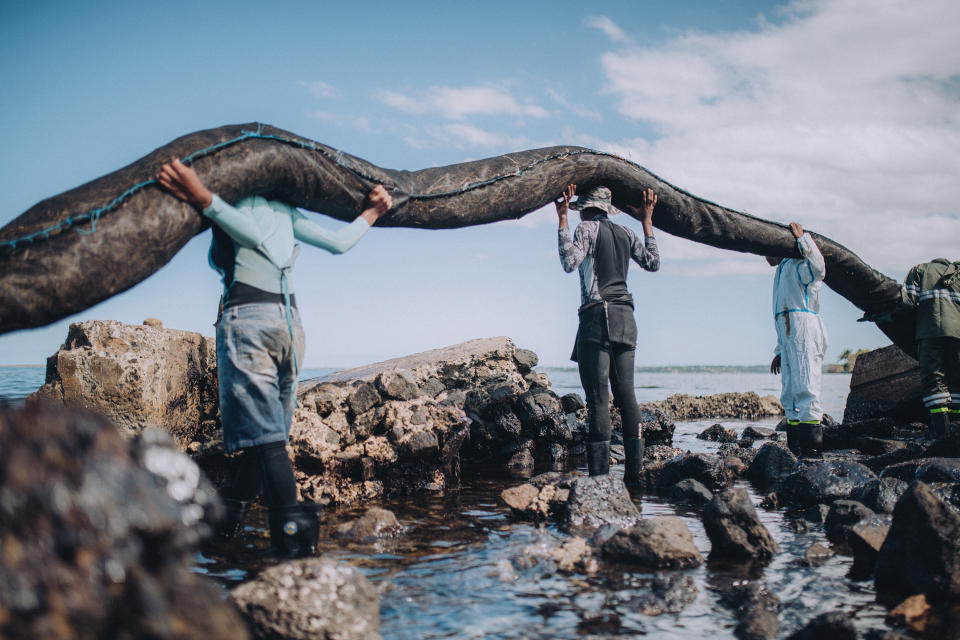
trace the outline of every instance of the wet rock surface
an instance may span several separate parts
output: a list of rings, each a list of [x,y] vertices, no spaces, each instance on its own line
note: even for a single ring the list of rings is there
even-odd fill
[[[784,445],[776,443],[765,443],[757,452],[745,473],[746,477],[763,486],[774,487],[782,480],[795,471],[798,461],[795,455]]]
[[[693,478],[712,491],[717,491],[726,488],[731,483],[733,476],[732,472],[724,465],[722,459],[717,455],[702,453],[687,453],[667,461],[659,471],[657,483],[662,488],[669,487],[684,479]]]
[[[643,519],[632,526],[620,530],[602,544],[603,559],[640,565],[650,568],[686,568],[698,566],[703,563],[703,558],[695,545],[690,531],[680,518],[668,516]]]
[[[345,523],[338,528],[338,534],[342,537],[357,542],[371,542],[379,539],[396,537],[402,533],[403,529],[393,512],[379,507],[371,507],[358,519],[350,523]]]
[[[824,522],[824,529],[828,539],[834,542],[845,543],[853,525],[870,516],[875,515],[873,511],[857,501],[849,500],[837,500],[831,504]]]
[[[852,622],[850,615],[842,612],[828,612],[815,617],[800,630],[788,636],[788,640],[857,640],[859,636]]]
[[[724,605],[734,610],[735,614],[739,621],[734,630],[734,635],[741,640],[769,640],[777,637],[779,631],[780,623],[778,616],[781,606],[779,598],[774,594],[761,582],[737,582],[722,594],[721,601]]]
[[[204,520],[216,518],[220,509],[211,485],[205,480],[194,462],[175,448],[167,435],[151,431],[132,443],[123,439],[110,421],[89,412],[39,404],[20,409],[0,408],[0,636],[7,638],[219,638],[237,640],[249,637],[238,611],[221,599],[216,585],[190,571],[197,544],[210,533]]]
[[[569,495],[566,511],[566,523],[572,530],[595,529],[607,524],[611,524],[621,527],[629,527],[641,518],[640,512],[634,504],[621,479],[611,474],[598,476],[581,476],[574,478],[570,484]]]
[[[923,592],[931,600],[941,600],[960,597],[960,515],[933,492],[927,484],[915,480],[898,502],[893,514],[893,520],[876,562],[875,585],[879,596],[889,599]]]
[[[697,435],[697,439],[726,443],[732,443],[737,441],[737,436],[735,431],[725,429],[721,424],[716,423]]]
[[[672,419],[686,421],[707,418],[725,418],[752,419],[783,414],[783,409],[778,399],[771,395],[761,397],[753,392],[732,392],[705,396],[692,396],[685,394],[675,394],[662,401],[648,404],[662,410]]]
[[[876,474],[862,464],[848,460],[826,460],[813,462],[805,462],[795,471],[781,481],[779,493],[788,501],[800,506],[804,506],[844,499],[849,499],[856,495],[872,480],[876,479]]]
[[[231,591],[230,598],[247,617],[258,638],[281,638],[285,640],[311,640],[315,638],[335,638],[345,640],[376,640],[380,638],[379,598],[374,587],[359,571],[348,565],[317,558],[310,558],[286,562],[263,571],[256,577]]]
[[[695,582],[688,575],[668,574],[655,576],[650,585],[650,592],[631,601],[630,605],[648,616],[658,616],[666,613],[677,614],[686,606],[696,600],[698,592]]]
[[[739,561],[744,560],[768,560],[777,552],[778,547],[766,527],[760,522],[746,489],[727,489],[716,495],[704,510],[703,517],[704,526],[711,542],[711,558]]]

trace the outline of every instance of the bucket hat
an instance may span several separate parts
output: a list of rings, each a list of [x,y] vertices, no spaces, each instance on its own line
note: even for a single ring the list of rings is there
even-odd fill
[[[612,205],[612,194],[609,188],[601,186],[597,186],[578,196],[575,202],[570,203],[570,208],[581,211],[590,208],[595,208],[600,209],[611,215],[621,212]]]

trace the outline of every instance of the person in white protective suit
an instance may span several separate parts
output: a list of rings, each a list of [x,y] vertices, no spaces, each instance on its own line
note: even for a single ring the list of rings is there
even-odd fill
[[[801,258],[767,257],[768,264],[777,267],[773,291],[773,309],[777,338],[777,345],[771,367],[772,374],[782,373],[781,402],[786,413],[788,445],[797,454],[819,454],[822,447],[822,429],[820,425],[823,414],[820,399],[822,364],[827,345],[827,336],[820,312],[820,293],[825,274],[825,261],[819,249],[809,233],[804,233],[802,226],[794,222],[790,224]]]

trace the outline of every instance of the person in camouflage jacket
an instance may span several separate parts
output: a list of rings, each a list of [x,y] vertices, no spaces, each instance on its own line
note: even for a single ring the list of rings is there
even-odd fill
[[[952,418],[960,420],[960,263],[940,258],[915,266],[909,271],[901,290],[902,304],[917,310],[915,336],[923,389],[923,403],[930,412],[930,427],[936,437],[945,435]]]

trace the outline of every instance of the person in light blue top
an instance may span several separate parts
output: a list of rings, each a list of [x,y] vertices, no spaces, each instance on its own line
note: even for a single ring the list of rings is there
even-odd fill
[[[827,344],[827,335],[820,313],[820,293],[826,270],[824,258],[810,234],[804,232],[800,224],[793,222],[789,226],[795,238],[800,257],[796,258],[767,257],[768,264],[777,267],[773,292],[773,312],[777,336],[777,345],[771,367],[771,373],[782,373],[782,387],[781,400],[786,415],[788,443],[795,452],[818,454],[823,431],[819,427],[823,415],[820,400],[822,366]]]
[[[367,208],[351,223],[336,232],[323,228],[286,203],[254,196],[230,205],[206,188],[193,169],[176,160],[162,166],[158,182],[174,196],[196,206],[214,223],[209,259],[211,264],[221,275],[224,287],[217,324],[217,358],[221,422],[226,452],[242,451],[233,482],[222,494],[228,511],[217,532],[223,540],[237,536],[248,505],[262,493],[269,507],[271,546],[276,553],[287,556],[313,555],[320,525],[317,505],[298,504],[294,473],[285,449],[293,414],[298,369],[304,353],[304,335],[295,299],[292,272],[299,250],[298,240],[336,254],[349,250],[392,205],[391,195],[379,185],[367,197]]]

